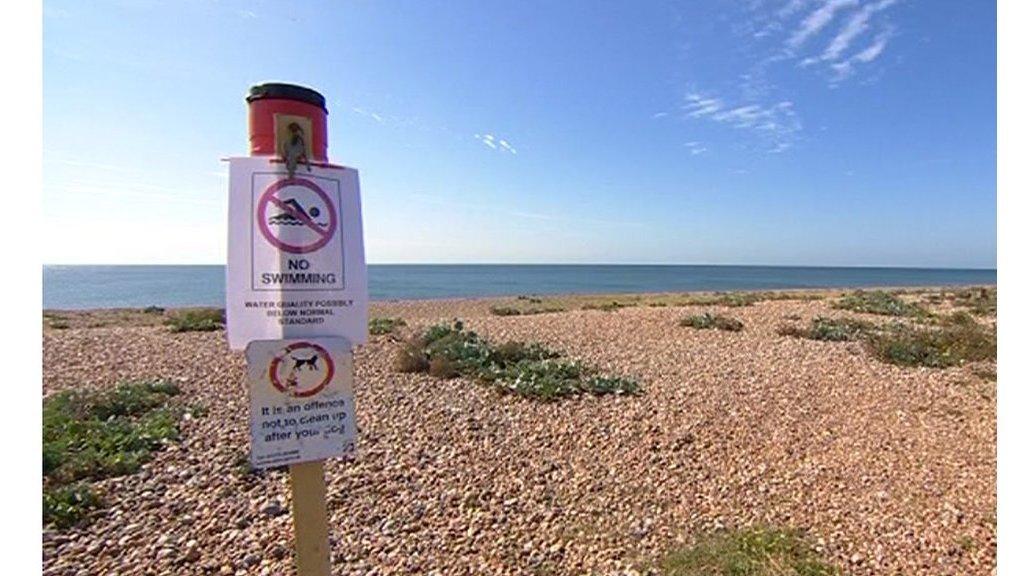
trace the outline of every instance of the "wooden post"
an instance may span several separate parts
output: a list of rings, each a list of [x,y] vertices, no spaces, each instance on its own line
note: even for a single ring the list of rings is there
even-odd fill
[[[330,576],[330,547],[328,533],[328,522],[326,500],[326,486],[323,460],[290,465],[290,472],[294,530],[296,550],[296,562],[298,576]]]
[[[248,96],[249,114],[250,154],[278,156],[282,148],[281,138],[288,138],[288,133],[282,130],[281,122],[288,121],[306,125],[304,158],[320,162],[327,162],[327,130],[325,98],[315,90],[293,85],[271,83],[252,87]],[[330,550],[326,496],[326,484],[323,460],[290,465],[293,519],[298,576],[330,576]],[[351,378],[351,360],[346,373]]]

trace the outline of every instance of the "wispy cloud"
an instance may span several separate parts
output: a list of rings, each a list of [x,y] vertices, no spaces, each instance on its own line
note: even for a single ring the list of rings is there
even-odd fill
[[[837,59],[848,47],[853,40],[867,30],[871,12],[867,10],[860,10],[849,19],[843,28],[832,40],[824,52],[818,57],[811,57],[805,58],[802,62],[803,65],[812,64],[821,61],[829,61]]]
[[[858,5],[856,0],[826,0],[824,4],[804,17],[799,26],[789,37],[786,42],[788,48],[794,50],[800,47],[803,43],[826,27],[833,19],[840,10]]]
[[[515,147],[513,146],[506,140],[489,133],[482,134],[474,134],[474,138],[489,148],[496,151],[509,153],[516,156],[518,153]]]
[[[682,109],[683,113],[690,118],[707,120],[750,132],[758,135],[770,143],[772,151],[782,151],[791,147],[797,133],[801,131],[802,125],[791,101],[783,101],[769,105],[755,102],[738,105],[728,105],[724,99],[697,93],[691,93],[686,96]],[[691,154],[699,154],[707,150],[696,142],[689,142],[685,145],[691,150]]]
[[[831,68],[834,72],[833,84],[845,79],[853,73],[856,66],[872,62],[882,54],[894,33],[894,28],[888,27],[877,34],[874,38],[872,44],[858,52],[851,57],[845,60],[831,64]]]
[[[364,105],[349,105],[339,101],[339,106],[343,106],[356,115],[372,121],[382,126],[395,129],[408,129],[423,132],[454,135],[445,124],[434,121],[425,121],[418,117],[412,116],[406,116],[390,113],[377,109],[372,109]]]
[[[797,110],[801,91],[783,80],[794,75],[816,74],[833,89],[856,73],[877,79],[884,70],[879,62],[899,30],[892,20],[898,11],[890,9],[901,0],[747,0],[741,2],[739,12],[717,19],[712,33],[718,33],[722,25],[738,40],[735,49],[726,54],[727,64],[716,63],[716,70],[735,70],[730,77],[713,76],[714,84],[689,79],[681,88],[681,101],[672,113],[686,119],[731,127],[745,135],[734,142],[736,146],[780,154],[795,147],[803,138],[803,126]],[[686,146],[692,154],[700,154],[702,146]],[[651,118],[665,117],[661,111]],[[750,146],[753,139],[761,145]]]
[[[846,22],[840,30],[832,39],[824,51],[819,56],[805,58],[800,64],[804,66],[824,62],[832,62],[840,59],[845,52],[858,37],[870,30],[872,17],[876,14],[880,13],[895,4],[897,0],[882,0],[864,6],[857,10]],[[879,43],[876,36],[877,53],[871,59],[877,57],[884,49],[887,36],[884,42]]]
[[[395,130],[409,129],[447,136],[464,142],[469,140],[469,134],[450,129],[442,123],[434,122],[426,122],[416,117],[405,117],[370,109],[366,106],[350,105],[346,107],[355,115],[371,120],[380,126]],[[497,152],[518,155],[519,151],[508,136],[501,136],[489,132],[472,134],[472,138],[488,148]]]
[[[352,112],[358,115],[370,118],[379,124],[385,123],[384,117],[381,114],[358,107],[351,107]]]
[[[890,28],[876,36],[874,41],[871,45],[854,56],[853,60],[862,63],[867,63],[872,61],[882,54],[888,41],[894,33],[894,29]]]
[[[791,0],[784,6],[778,10],[777,15],[778,17],[783,19],[788,18],[801,11],[809,2],[809,0]]]
[[[724,103],[719,99],[700,95],[702,94],[692,93],[686,96],[687,103],[684,106],[684,110],[689,117],[696,118],[715,113],[723,109]]]
[[[833,88],[854,73],[856,69],[877,59],[885,50],[896,29],[887,12],[889,8],[898,4],[900,0],[790,0],[780,6],[780,2],[756,2],[744,13],[750,24],[736,27],[742,40],[758,48],[751,51],[760,55],[739,77],[738,82],[746,96],[763,99],[778,89],[771,79],[771,69],[783,62],[795,62],[796,67],[811,69],[818,66],[831,73],[826,80]],[[869,44],[867,38],[873,38]]]
[[[701,142],[695,141],[685,142],[685,145],[688,149],[691,155],[699,155],[704,153],[708,150]]]

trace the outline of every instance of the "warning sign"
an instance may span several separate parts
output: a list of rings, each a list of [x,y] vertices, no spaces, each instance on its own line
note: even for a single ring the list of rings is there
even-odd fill
[[[304,177],[278,179],[266,174],[254,174],[253,199],[256,214],[251,221],[254,229],[251,233],[253,262],[252,273],[252,287],[254,291],[310,290],[344,291],[344,245],[339,218],[341,200],[339,180]]]
[[[323,248],[337,237],[338,221],[337,212],[338,196],[332,198],[312,180],[300,178],[290,178],[273,182],[261,195],[257,203],[257,223],[264,240],[282,251],[293,254],[303,254],[315,252]]]
[[[356,344],[365,342],[368,300],[357,171],[349,168],[315,166],[309,171],[303,169],[290,178],[282,164],[272,162],[267,158],[254,157],[230,159],[229,238],[227,297],[228,338],[232,349],[241,349],[252,340],[314,336],[343,336]]]
[[[352,351],[347,341],[340,338],[320,338],[313,340],[253,341],[246,349],[250,395],[250,432],[252,465],[260,468],[298,463],[354,454],[356,433],[353,393]]]

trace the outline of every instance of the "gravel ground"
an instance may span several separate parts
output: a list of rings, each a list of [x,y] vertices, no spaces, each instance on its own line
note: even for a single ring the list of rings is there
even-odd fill
[[[585,398],[546,404],[505,396],[466,380],[439,381],[423,374],[398,374],[390,368],[398,344],[393,336],[377,336],[356,352],[358,455],[354,462],[330,461],[327,466],[334,574],[632,574],[649,572],[663,553],[708,530],[758,523],[806,529],[825,556],[849,574],[994,574],[995,555],[995,383],[979,378],[969,366],[944,370],[901,368],[870,359],[858,344],[819,342],[779,336],[775,332],[788,316],[843,315],[823,301],[770,301],[743,308],[635,307],[612,312],[580,310],[530,316],[496,317],[486,313],[491,301],[388,302],[374,306],[374,315],[401,316],[413,329],[456,316],[492,340],[536,340],[603,369],[640,379],[646,391],[639,397]],[[246,474],[238,463],[247,457],[247,397],[242,356],[228,351],[223,332],[171,334],[165,326],[101,326],[44,331],[44,395],[69,387],[105,387],[120,380],[156,377],[179,381],[188,401],[207,406],[209,415],[183,422],[183,441],[160,453],[136,475],[97,483],[108,505],[80,528],[43,532],[44,574],[294,574],[287,473]],[[679,327],[681,317],[708,309],[741,319],[746,329],[737,333]]]

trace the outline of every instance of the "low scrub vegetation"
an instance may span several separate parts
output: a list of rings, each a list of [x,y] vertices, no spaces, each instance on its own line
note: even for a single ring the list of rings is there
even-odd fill
[[[804,535],[796,531],[760,528],[724,531],[707,536],[688,548],[671,553],[663,560],[661,573],[666,576],[829,576],[840,574],[838,570],[826,562],[807,541]]]
[[[897,324],[872,334],[867,339],[868,347],[876,357],[890,363],[906,366],[921,366],[939,368],[959,365],[969,362],[995,360],[997,349],[994,331],[976,322],[968,313],[957,313],[935,326],[913,326]]]
[[[44,326],[48,327],[48,328],[61,330],[70,328],[71,324],[69,320],[66,316],[54,312],[44,311],[42,315],[43,316]]]
[[[390,334],[394,332],[399,328],[408,325],[402,318],[378,317],[369,319],[368,328],[370,335],[379,335]]]
[[[43,524],[51,523],[58,528],[66,528],[78,523],[88,512],[102,507],[102,500],[87,483],[76,483],[68,485],[57,485],[43,491]]]
[[[497,316],[510,316],[533,315],[540,314],[561,312],[565,310],[564,308],[551,306],[552,307],[525,307],[503,306],[494,306],[490,308],[490,313]],[[537,302],[541,301],[538,299],[533,299]]]
[[[863,313],[901,317],[916,317],[920,318],[928,316],[928,312],[919,305],[907,302],[891,292],[879,291],[858,291],[842,296],[833,306],[837,309]]]
[[[135,327],[167,325],[169,318],[163,308],[151,306],[144,308],[98,309],[92,310],[57,311],[43,311],[44,327],[52,329],[92,329],[116,326]]]
[[[823,299],[819,294],[796,292],[728,292],[726,293],[704,294],[691,295],[686,297],[677,304],[681,306],[689,306],[693,305],[710,306],[744,307],[751,306],[757,303],[765,301],[792,300],[809,301]]]
[[[595,371],[574,361],[562,359],[560,354],[535,343],[511,342],[495,345],[482,338],[474,332],[465,330],[460,321],[452,325],[435,325],[413,338],[400,350],[396,360],[396,369],[402,372],[426,372],[438,378],[469,377],[505,392],[545,401],[585,394],[599,395],[610,394],[624,395],[637,393],[641,390],[635,381],[625,378],[597,375]]]
[[[701,314],[688,316],[681,321],[681,325],[698,329],[715,329],[727,331],[739,331],[743,329],[743,324],[740,320],[730,317],[706,312]]]
[[[855,340],[875,330],[876,326],[870,323],[848,318],[836,318],[816,317],[809,327],[801,327],[791,324],[784,325],[777,331],[780,335],[797,337],[822,341],[850,341]]]
[[[43,521],[63,528],[75,524],[89,511],[100,506],[101,502],[90,486],[90,481],[133,473],[167,442],[178,438],[178,423],[183,409],[171,405],[169,400],[180,392],[174,383],[157,381],[120,384],[111,389],[99,391],[64,391],[43,400]]]
[[[808,328],[787,324],[779,328],[778,334],[822,341],[863,341],[873,355],[882,361],[903,366],[919,366],[941,368],[979,361],[996,360],[996,338],[993,330],[979,323],[968,313],[962,311],[937,319],[934,323],[922,324],[893,323],[883,326],[848,318],[816,318]]]
[[[201,309],[182,310],[170,316],[167,320],[167,324],[169,325],[172,332],[196,332],[215,331],[221,329],[225,321],[224,310],[220,309],[207,308]]]
[[[616,300],[601,302],[590,302],[584,303],[581,307],[582,310],[598,310],[608,312],[614,312],[619,310],[619,309],[638,306],[636,302],[620,302]]]
[[[967,308],[972,313],[982,316],[990,316],[996,314],[997,304],[997,290],[994,288],[980,287],[958,290],[953,293],[953,301],[955,306]]]
[[[516,297],[516,302],[512,305],[500,305],[492,306],[489,310],[492,315],[501,316],[516,316],[541,314],[561,312],[565,311],[564,307],[556,305],[546,305],[544,300],[535,296],[520,295]]]
[[[806,301],[823,299],[823,295],[810,292],[765,292],[724,292],[708,294],[691,294],[669,293],[647,294],[571,295],[537,297],[524,295],[517,296],[514,300],[500,303],[491,309],[492,314],[502,316],[513,316],[572,310],[594,310],[612,312],[631,307],[719,306],[738,307],[749,306],[761,301],[788,300]]]
[[[720,294],[691,296],[683,301],[685,305],[721,306],[732,307],[747,307],[763,300],[760,295],[753,293],[724,293]]]
[[[993,366],[979,366],[974,369],[973,373],[984,381],[991,382],[995,382],[997,379],[997,369]]]

